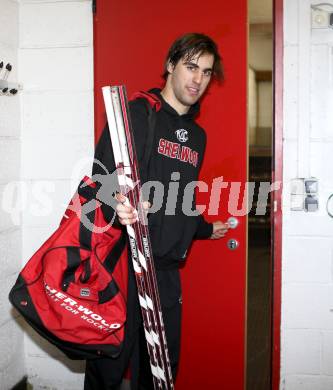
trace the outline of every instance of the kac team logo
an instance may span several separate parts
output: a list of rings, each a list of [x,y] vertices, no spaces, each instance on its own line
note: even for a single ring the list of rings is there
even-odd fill
[[[188,141],[189,137],[188,136],[188,131],[184,129],[179,129],[175,131],[175,133],[177,137],[177,138],[180,142],[184,142],[183,143]]]

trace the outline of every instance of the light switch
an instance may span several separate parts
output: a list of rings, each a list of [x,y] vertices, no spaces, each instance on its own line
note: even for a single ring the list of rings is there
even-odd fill
[[[291,182],[291,194],[300,195],[304,195],[304,179],[300,178],[296,178],[298,179],[292,179]]]
[[[291,210],[294,211],[303,211],[304,209],[304,195],[291,194]]]
[[[318,183],[317,179],[311,178],[307,179],[306,178],[304,182],[305,188],[305,190],[307,194],[316,194],[318,191]]]
[[[315,196],[308,195],[305,199],[305,210],[309,212],[314,212],[318,211],[319,204],[318,203],[318,198]]]

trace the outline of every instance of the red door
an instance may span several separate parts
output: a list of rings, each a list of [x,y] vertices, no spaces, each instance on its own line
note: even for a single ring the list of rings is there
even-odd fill
[[[210,200],[220,200],[218,209],[212,202],[210,210],[217,209],[218,215],[207,215],[208,220],[213,221],[217,219],[227,220],[237,208],[238,193],[236,183],[231,191],[231,182],[242,183],[238,205],[241,210],[243,201],[243,186],[247,176],[247,126],[246,122],[247,46],[247,0],[236,0],[231,3],[219,0],[189,1],[170,0],[166,2],[130,0],[98,0],[94,23],[95,105],[96,139],[105,122],[101,91],[103,85],[123,84],[127,86],[129,96],[135,91],[163,85],[161,75],[167,50],[174,39],[186,32],[202,32],[211,36],[219,45],[225,66],[225,81],[222,86],[212,85],[203,101],[199,123],[207,130],[208,142],[200,179],[205,181],[211,190],[213,179],[222,176],[227,186],[210,198],[210,192],[200,194],[198,203],[208,205]],[[192,390],[213,389],[240,390],[244,388],[245,374],[246,254],[246,216],[237,216],[240,225],[234,230],[230,230],[226,238],[218,241],[201,241],[194,244],[182,273],[183,285],[183,320],[180,370],[176,385],[177,390]],[[239,247],[235,250],[228,249],[227,242],[231,237],[239,241]]]

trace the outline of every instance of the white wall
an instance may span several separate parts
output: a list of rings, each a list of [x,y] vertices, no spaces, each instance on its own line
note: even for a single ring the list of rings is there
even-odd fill
[[[333,30],[311,30],[310,4],[317,2],[306,0],[285,0],[284,5],[284,147],[283,171],[284,177],[283,210],[282,319],[282,348],[281,389],[296,390],[333,390],[333,219],[328,216],[325,209],[328,196],[333,192],[333,134],[332,130],[333,84]],[[290,193],[289,186],[291,178],[315,176],[319,181],[319,212],[313,213],[290,211]],[[333,5],[333,0],[328,1]]]
[[[272,125],[272,83],[269,81],[265,82],[258,82],[259,107],[260,107],[258,114],[258,127],[271,127]]]
[[[248,7],[249,17],[250,23],[271,23],[272,21],[272,1],[260,0],[248,0]]]
[[[249,76],[249,139],[250,145],[254,144],[262,146],[270,146],[272,135],[272,90],[270,82],[256,81],[255,76],[250,73]],[[266,24],[251,24],[249,31],[250,33],[249,38],[248,57],[250,69],[255,72],[262,71],[272,71],[273,38],[271,32],[272,28],[270,19],[266,20]],[[270,1],[265,2],[261,1],[250,1],[249,5],[253,20],[259,20],[270,13],[272,2]],[[255,116],[256,126],[252,126],[254,115],[252,110],[256,110]],[[256,93],[253,92],[253,81],[255,83]],[[255,97],[256,102],[252,101]]]
[[[1,254],[0,269],[0,343],[1,347],[0,362],[0,389],[9,389],[22,379],[25,374],[23,342],[23,334],[17,319],[18,315],[11,307],[7,298],[10,287],[14,284],[17,274],[21,267],[21,225],[12,220],[9,214],[1,206],[0,211],[0,250]],[[0,170],[0,200],[3,207],[7,186],[10,181],[19,179],[20,174],[19,170],[20,162],[20,123],[21,111],[19,95],[14,96],[0,96],[0,153],[1,157]],[[10,0],[0,0],[0,62],[4,61],[4,67],[8,63],[12,64],[13,68],[8,79],[11,82],[17,81],[18,59],[18,46],[19,32],[18,28],[19,6],[17,2]]]
[[[272,37],[266,34],[262,35],[251,33],[249,41],[249,49],[248,56],[249,64],[251,68],[257,71],[266,71],[272,69],[273,42]],[[266,2],[271,4],[271,1]]]
[[[248,78],[248,117],[249,129],[249,133],[248,137],[250,145],[254,145],[256,141],[256,131],[258,119],[257,118],[257,86],[255,76],[255,71],[249,67]]]
[[[273,116],[272,107],[272,81],[259,81],[258,84],[258,125],[256,135],[256,144],[264,146],[270,146],[272,138],[272,114]]]
[[[5,296],[17,275],[21,262],[25,263],[34,252],[57,226],[62,213],[69,201],[73,190],[71,184],[77,186],[80,174],[71,182],[74,170],[82,158],[91,159],[85,166],[84,173],[89,173],[93,154],[93,57],[91,0],[54,1],[22,0],[18,3],[10,0],[1,0],[0,29],[8,18],[6,40],[12,42],[6,53],[6,59],[13,61],[18,72],[15,76],[24,86],[18,97],[4,103],[6,98],[0,96],[0,105],[7,104],[8,117],[1,112],[0,116],[5,122],[0,134],[0,153],[7,158],[1,169],[0,176],[3,184],[20,176],[22,185],[23,212],[18,217],[21,228],[12,226],[7,213],[8,227],[0,218],[0,249],[8,254],[8,259],[0,264],[0,284],[6,286]],[[0,312],[1,316],[0,329],[1,344],[0,365],[0,388],[7,390],[26,373],[34,389],[77,390],[83,387],[83,362],[71,362],[61,353],[39,337],[27,326],[23,324],[24,332],[17,330],[16,322],[9,319],[7,298],[1,296]],[[13,365],[13,354],[20,356]],[[24,356],[26,367],[21,369]],[[0,48],[4,39],[1,33]],[[22,232],[22,246],[19,240]],[[22,352],[25,345],[25,356]]]

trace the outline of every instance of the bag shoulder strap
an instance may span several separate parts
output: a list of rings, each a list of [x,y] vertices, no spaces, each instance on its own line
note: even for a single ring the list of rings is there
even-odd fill
[[[148,130],[143,159],[143,163],[147,173],[148,175],[150,161],[152,152],[154,137],[155,133],[156,119],[156,111],[154,110],[146,99],[144,99],[147,110],[148,118],[147,116],[148,122]]]

